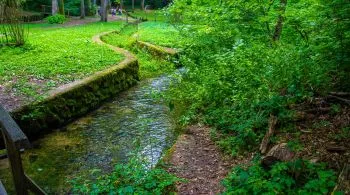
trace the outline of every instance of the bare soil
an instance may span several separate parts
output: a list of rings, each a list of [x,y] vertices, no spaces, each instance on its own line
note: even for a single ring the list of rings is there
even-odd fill
[[[179,137],[172,149],[172,154],[168,160],[170,165],[167,171],[174,174],[178,177],[186,179],[187,182],[178,183],[176,187],[179,194],[217,194],[223,191],[224,189],[220,182],[228,173],[235,162],[225,157],[210,138],[210,129],[207,127],[196,125],[188,127],[187,132]],[[246,161],[249,161],[248,157]]]

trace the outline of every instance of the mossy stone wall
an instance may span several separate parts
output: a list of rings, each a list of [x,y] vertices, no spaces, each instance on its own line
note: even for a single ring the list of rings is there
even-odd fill
[[[135,59],[128,59],[106,70],[97,73],[87,78],[70,84],[56,90],[46,99],[27,105],[15,110],[11,114],[12,116],[24,132],[29,138],[34,138],[49,132],[51,129],[59,127],[79,117],[84,115],[90,111],[97,108],[105,101],[115,96],[120,92],[127,89],[136,84],[139,79],[138,70],[139,70],[138,61]]]

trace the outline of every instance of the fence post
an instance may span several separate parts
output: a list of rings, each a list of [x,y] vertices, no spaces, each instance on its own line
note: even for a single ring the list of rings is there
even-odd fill
[[[17,195],[18,194],[20,194],[27,195],[28,193],[26,186],[25,176],[24,173],[22,165],[22,161],[21,159],[19,150],[17,149],[15,144],[14,143],[9,141],[7,135],[3,133],[3,136],[5,141],[7,152],[8,158],[9,160],[15,187]]]

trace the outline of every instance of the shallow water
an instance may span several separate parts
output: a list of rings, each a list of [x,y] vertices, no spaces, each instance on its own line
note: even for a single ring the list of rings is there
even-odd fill
[[[70,187],[68,181],[76,177],[89,178],[93,173],[100,172],[106,172],[112,169],[115,163],[121,163],[127,161],[129,153],[133,151],[137,148],[140,149],[139,155],[144,155],[149,161],[150,166],[155,165],[161,157],[165,149],[173,144],[176,135],[174,126],[170,116],[168,107],[157,96],[167,89],[172,81],[177,80],[172,76],[165,75],[158,78],[142,82],[137,86],[121,94],[112,101],[103,105],[102,107],[95,111],[61,129],[56,130],[52,133],[33,143],[34,148],[23,153],[23,163],[26,171],[43,189],[49,193],[68,193]],[[7,168],[0,170],[0,177],[8,186],[11,182]]]

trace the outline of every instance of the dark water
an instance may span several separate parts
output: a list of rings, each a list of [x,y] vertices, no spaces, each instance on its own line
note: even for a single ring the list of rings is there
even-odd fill
[[[141,82],[139,85],[121,94],[112,101],[103,105],[101,108],[74,122],[63,128],[55,131],[44,138],[33,143],[35,148],[25,152],[23,156],[23,160],[26,172],[42,187],[48,192],[63,193],[69,191],[69,184],[66,182],[77,177],[87,178],[94,172],[106,172],[110,171],[115,163],[119,163],[126,162],[130,152],[138,148],[138,155],[142,155],[147,158],[150,166],[155,165],[161,157],[165,149],[173,144],[176,135],[174,125],[170,116],[168,107],[159,96],[176,79],[179,72],[171,76],[166,75],[150,80]],[[8,169],[1,168],[0,173],[0,178],[6,178],[4,183],[10,183]]]

